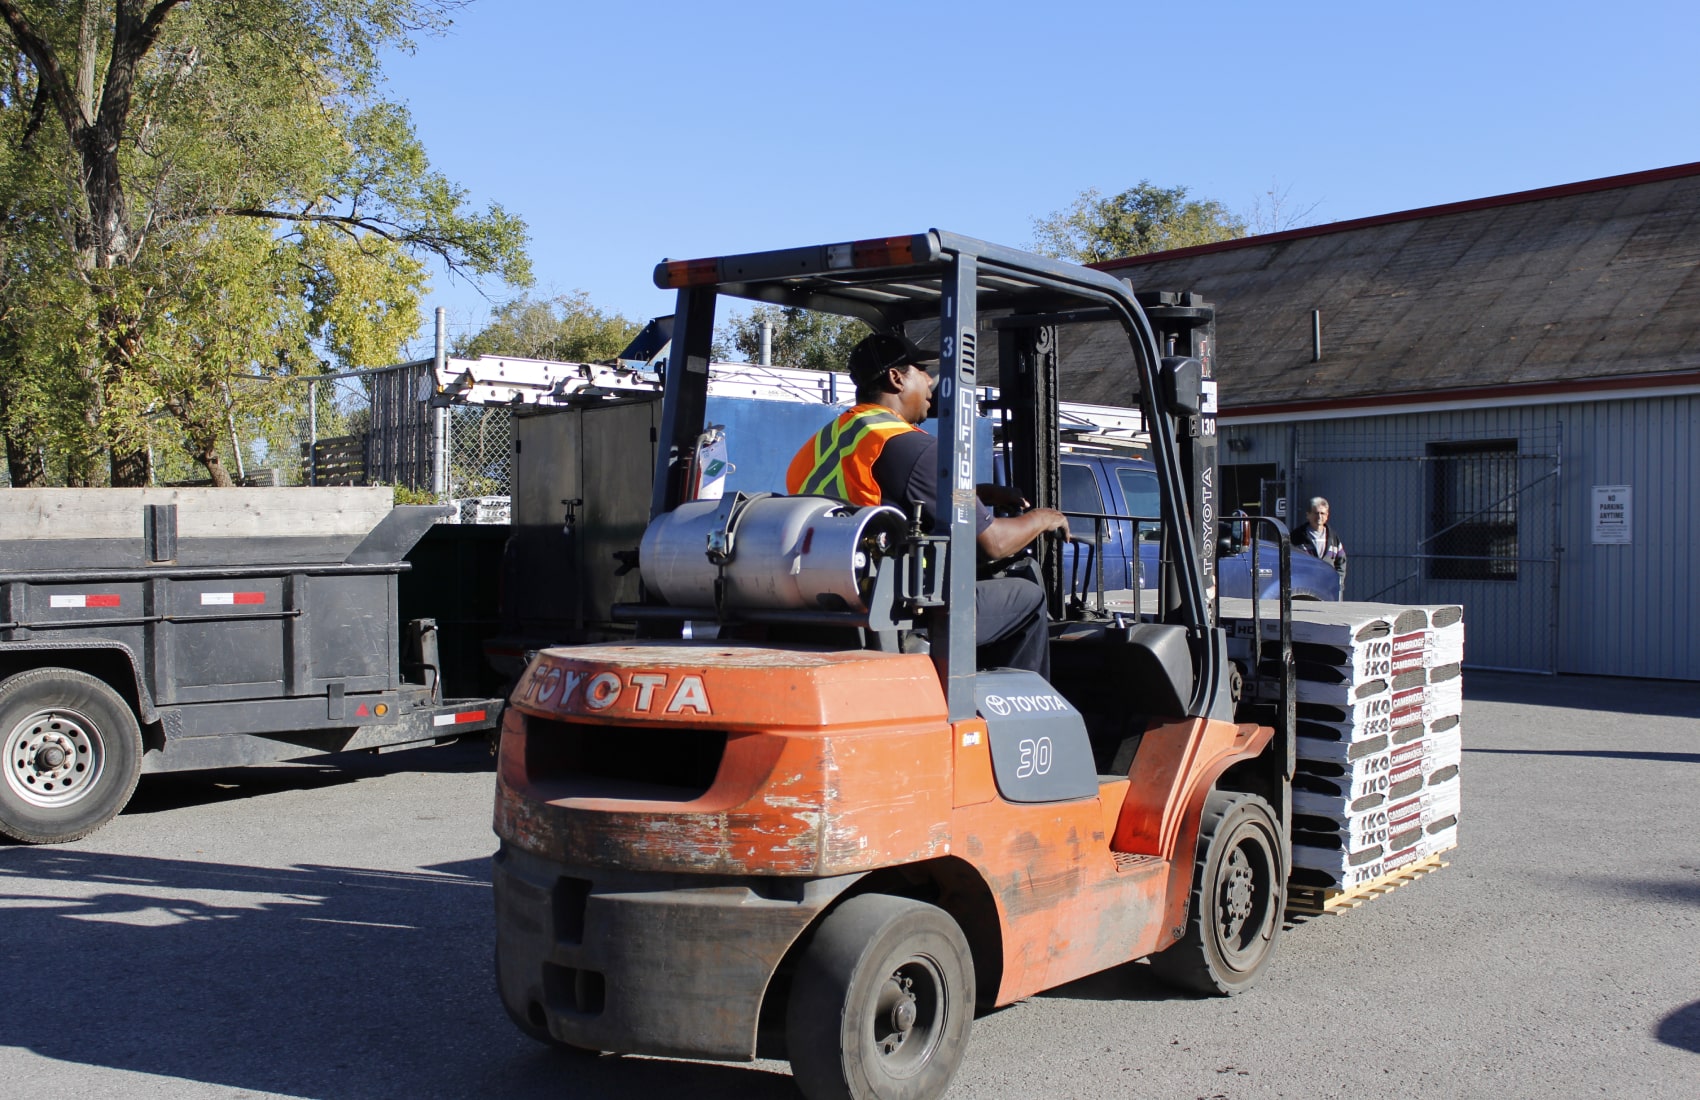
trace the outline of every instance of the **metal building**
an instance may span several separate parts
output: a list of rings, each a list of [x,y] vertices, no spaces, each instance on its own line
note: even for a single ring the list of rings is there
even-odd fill
[[[1463,602],[1466,608],[1472,666],[1700,681],[1700,585],[1690,549],[1700,542],[1700,292],[1700,169],[1700,163],[1274,234],[1103,264],[1141,289],[1197,290],[1216,307],[1224,503],[1299,522],[1308,497],[1326,496],[1349,552],[1348,598],[1414,603]],[[1107,360],[1107,334],[1065,329],[1062,390],[1069,400],[1125,404],[1125,381]]]

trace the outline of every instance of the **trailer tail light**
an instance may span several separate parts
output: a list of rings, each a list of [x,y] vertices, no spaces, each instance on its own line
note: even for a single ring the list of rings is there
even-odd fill
[[[662,265],[663,275],[662,284],[664,288],[679,288],[712,284],[720,282],[718,258],[682,261],[667,261]]]
[[[864,240],[851,243],[848,247],[848,263],[838,262],[833,250],[829,249],[829,267],[872,268],[902,266],[914,263],[913,237],[902,236],[889,238]]]

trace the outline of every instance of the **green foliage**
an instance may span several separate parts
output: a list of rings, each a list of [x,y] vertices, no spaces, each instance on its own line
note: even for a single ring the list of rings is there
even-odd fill
[[[434,494],[429,489],[417,489],[397,483],[393,488],[393,504],[398,505],[429,505],[437,502]]]
[[[475,211],[463,191],[431,168],[405,109],[378,97],[379,55],[443,24],[458,0],[94,0],[83,6],[38,0],[0,0],[0,318],[11,324],[0,338],[0,417],[12,478],[98,483],[105,450],[119,478],[120,456],[189,453],[219,482],[233,439],[280,438],[284,426],[305,415],[306,386],[282,380],[393,361],[418,327],[429,258],[462,275],[529,282],[524,224],[497,206]]]
[[[748,315],[723,324],[718,332],[714,354],[716,358],[754,363],[760,360],[761,326],[764,321],[772,324],[771,365],[827,371],[846,370],[850,350],[872,331],[862,321],[841,315],[786,307],[755,306]]]
[[[1092,263],[1245,237],[1246,223],[1215,200],[1187,200],[1188,190],[1184,185],[1163,190],[1143,179],[1138,185],[1108,198],[1093,188],[1082,193],[1069,208],[1034,221],[1034,249],[1043,254],[1082,263]]]
[[[583,291],[544,300],[523,296],[493,309],[490,322],[473,337],[457,340],[450,349],[455,356],[470,358],[485,355],[590,363],[615,357],[641,332],[642,324],[596,308]]]

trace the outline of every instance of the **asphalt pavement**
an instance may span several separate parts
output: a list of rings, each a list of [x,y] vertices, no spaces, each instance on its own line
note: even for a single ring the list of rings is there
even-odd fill
[[[1446,867],[1355,910],[1289,927],[1263,984],[1241,998],[1198,1000],[1171,993],[1132,963],[981,1017],[951,1097],[1352,1098],[1699,1097],[1700,1083],[1700,685],[1466,672],[1461,843]],[[594,1098],[643,1095],[764,1100],[796,1097],[783,1062],[736,1066],[556,1052],[528,1040],[507,1021],[491,981],[491,758],[480,743],[349,760],[145,777],[129,811],[90,839],[58,847],[0,846],[0,1097],[55,1097]]]

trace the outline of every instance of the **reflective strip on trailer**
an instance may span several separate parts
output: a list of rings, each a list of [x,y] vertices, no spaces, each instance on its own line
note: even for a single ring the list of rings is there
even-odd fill
[[[200,596],[200,604],[204,606],[211,605],[256,605],[265,603],[265,596],[263,592],[202,592]]]
[[[468,711],[449,714],[440,714],[433,716],[433,726],[455,725],[485,720],[486,711],[482,709]]]
[[[49,603],[51,608],[120,607],[120,595],[111,593],[104,594],[51,594]]]

